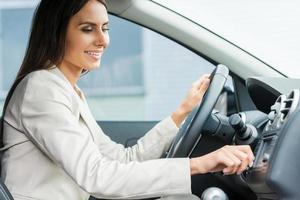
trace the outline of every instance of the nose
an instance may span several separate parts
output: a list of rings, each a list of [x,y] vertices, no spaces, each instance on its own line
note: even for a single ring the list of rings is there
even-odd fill
[[[103,32],[102,30],[98,32],[96,37],[95,44],[96,46],[106,48],[108,46],[109,42],[109,37],[108,32]]]

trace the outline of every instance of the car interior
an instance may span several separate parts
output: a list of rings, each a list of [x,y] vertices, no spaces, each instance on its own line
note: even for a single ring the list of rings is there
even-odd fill
[[[225,145],[250,145],[255,155],[254,164],[240,175],[224,175],[220,173],[214,173],[192,176],[192,193],[205,199],[203,194],[220,190],[231,200],[253,200],[258,199],[271,200],[276,199],[293,200],[300,199],[300,175],[298,171],[300,164],[298,157],[300,150],[299,142],[300,138],[299,130],[300,112],[299,104],[300,92],[299,88],[300,80],[289,78],[246,51],[215,33],[175,12],[150,0],[108,0],[108,10],[110,14],[148,28],[176,42],[212,63],[215,67],[211,77],[211,84],[203,99],[203,103],[190,114],[180,128],[178,134],[170,148],[163,158],[188,157],[201,156]],[[134,145],[139,139],[159,121],[108,121],[98,120],[98,124],[112,139],[128,147]],[[7,200],[13,199],[2,181],[0,187],[0,199]],[[227,109],[226,113],[220,112],[224,102],[224,93],[226,97],[225,102]],[[231,78],[234,90],[225,85]],[[209,188],[215,188],[215,190],[208,191]]]

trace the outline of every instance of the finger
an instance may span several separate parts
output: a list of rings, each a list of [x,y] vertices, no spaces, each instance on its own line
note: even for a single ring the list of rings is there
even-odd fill
[[[205,93],[207,90],[209,86],[209,79],[208,81],[207,79],[208,82],[201,86],[201,88],[196,90],[197,91],[194,91],[197,98],[197,102],[201,103]]]
[[[235,147],[242,151],[246,153],[253,159],[254,157],[254,155],[250,146],[248,145],[236,145]]]
[[[225,152],[226,156],[228,156],[234,163],[234,165],[230,167],[225,170],[225,173],[232,173],[230,174],[236,173],[242,163],[242,162],[239,157],[235,155],[234,149],[229,148],[231,147],[227,147],[222,150]]]
[[[251,157],[250,159],[252,152],[250,146],[246,145],[242,146],[244,147],[238,146],[229,146],[229,147],[236,156],[241,160],[241,164],[237,170],[236,172],[239,174],[240,174],[246,169],[248,165],[252,165],[250,163],[252,162]],[[244,152],[246,152],[250,153],[250,157],[247,153]],[[245,151],[242,151],[243,149]],[[240,150],[241,148],[242,150]]]
[[[237,165],[238,167],[241,163],[241,161],[230,152],[230,148],[227,146],[225,146],[218,150],[217,159],[216,157],[217,161],[218,162],[224,165],[225,165],[223,169],[223,173],[226,174],[230,174],[235,173],[236,169],[237,171]]]
[[[218,162],[220,163],[225,166],[224,167],[222,170],[222,171],[225,175],[230,174],[230,170],[231,172],[233,165],[234,167],[234,161],[228,157],[226,156],[222,156],[222,159]]]
[[[200,88],[202,84],[205,80],[209,79],[209,74],[205,74],[202,76],[197,80],[193,83],[193,87],[197,88],[198,90]]]
[[[250,146],[248,145],[238,145],[235,147],[247,154],[248,156],[249,165],[251,165],[253,163],[254,159],[255,158]]]
[[[209,78],[210,74],[205,74],[201,76],[198,80],[203,80]]]
[[[205,81],[204,79],[200,87],[199,88],[195,88],[196,92],[195,90],[196,94],[200,100],[201,100],[208,88],[210,83],[210,80],[209,79],[205,79]]]
[[[210,77],[210,74],[205,74],[200,78],[207,79]]]
[[[205,79],[207,80],[204,80],[200,88],[199,89],[194,87],[193,89],[193,93],[194,93],[197,99],[197,102],[201,102],[203,97],[209,86],[209,81],[210,83],[209,79]]]
[[[249,164],[248,155],[245,153],[239,150],[238,149],[235,153],[236,156],[240,159],[242,163],[241,164],[237,170],[237,174],[241,174],[247,167]]]
[[[205,81],[204,79],[201,85],[198,89],[200,93],[204,94],[208,88],[210,83],[210,80],[209,79],[205,79]]]

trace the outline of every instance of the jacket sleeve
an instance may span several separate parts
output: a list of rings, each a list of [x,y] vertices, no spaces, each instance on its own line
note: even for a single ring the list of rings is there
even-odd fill
[[[125,148],[124,145],[115,142],[111,140],[108,136],[103,133],[101,129],[99,131],[101,135],[102,139],[99,145],[99,149],[102,154],[112,159],[122,161],[120,162],[126,163],[132,161],[143,161],[160,158],[167,151],[171,144],[178,131],[177,127],[171,118],[172,117],[168,117],[160,122],[149,131],[143,137],[138,140],[136,145],[129,147]]]
[[[143,162],[133,161],[126,163],[108,158],[102,154],[98,147],[93,141],[89,133],[80,128],[77,118],[72,114],[70,98],[67,92],[61,88],[51,83],[41,82],[32,85],[28,84],[21,108],[21,122],[25,133],[35,145],[68,174],[79,186],[92,195],[98,198],[110,198],[115,199],[124,198],[131,199],[152,197],[156,196],[191,193],[191,180],[188,158],[164,159],[151,160]]]

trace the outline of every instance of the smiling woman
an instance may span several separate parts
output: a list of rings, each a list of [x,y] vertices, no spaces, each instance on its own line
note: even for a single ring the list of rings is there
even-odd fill
[[[100,60],[104,49],[108,46],[109,42],[108,27],[108,16],[105,7],[101,4],[96,4],[92,1],[89,1],[78,13],[71,18],[67,29],[66,40],[66,48],[64,58],[59,65],[60,70],[67,74],[71,72],[70,76],[67,77],[73,85],[77,82],[78,78],[82,72],[82,66],[86,72],[87,71],[100,67]],[[76,71],[78,72],[72,75]]]
[[[4,107],[2,123],[3,127],[3,134],[2,149],[3,153],[1,174],[4,181],[16,200],[29,199],[88,199],[90,195],[100,198],[142,198],[168,196],[167,199],[198,199],[191,192],[191,175],[220,171],[226,174],[240,173],[253,163],[253,154],[249,146],[225,146],[204,156],[192,158],[178,158],[160,159],[170,146],[178,131],[179,127],[189,113],[201,103],[204,95],[209,86],[210,80],[208,74],[204,75],[194,82],[187,95],[176,109],[170,116],[160,122],[143,137],[139,139],[136,145],[127,148],[112,141],[100,128],[92,115],[83,93],[76,84],[83,72],[94,70],[100,66],[101,57],[103,52],[109,44],[108,29],[108,18],[105,0],[42,0],[38,6],[34,16],[31,33],[26,53],[18,75],[9,92]]]

